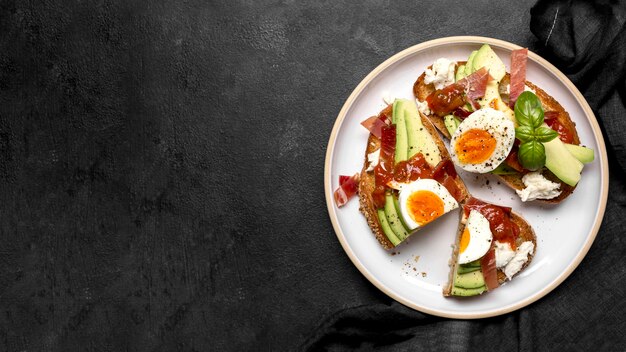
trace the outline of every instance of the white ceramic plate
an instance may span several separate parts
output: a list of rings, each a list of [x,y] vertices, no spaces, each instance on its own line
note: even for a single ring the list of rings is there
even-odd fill
[[[521,308],[541,298],[565,280],[579,264],[589,249],[597,233],[604,213],[608,190],[608,165],[605,146],[599,126],[590,108],[576,87],[555,67],[534,53],[528,52],[527,79],[541,87],[563,105],[575,123],[582,143],[595,150],[595,161],[585,166],[582,177],[575,192],[558,206],[548,206],[535,203],[522,203],[514,192],[491,176],[461,174],[473,196],[493,203],[512,207],[532,225],[538,237],[538,246],[536,255],[530,266],[514,279],[493,292],[469,299],[443,298],[441,291],[448,278],[448,262],[456,234],[458,213],[448,214],[391,251],[385,251],[378,243],[358,209],[358,200],[354,199],[339,210],[334,204],[333,191],[338,186],[338,175],[351,175],[361,170],[368,133],[359,122],[379,112],[385,105],[382,97],[411,98],[414,80],[436,59],[442,56],[462,62],[483,43],[488,43],[508,67],[511,51],[521,47],[504,41],[481,37],[449,37],[419,44],[394,55],[371,72],[356,88],[347,100],[337,118],[328,145],[325,167],[325,192],[329,214],[340,243],[354,264],[368,280],[391,297],[407,306],[426,313],[453,318],[478,318],[499,315]]]

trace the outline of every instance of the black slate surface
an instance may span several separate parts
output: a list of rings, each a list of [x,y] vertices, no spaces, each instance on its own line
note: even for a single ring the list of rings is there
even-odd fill
[[[323,190],[323,172],[326,144],[338,111],[352,90],[368,72],[397,51],[427,40],[450,35],[482,35],[507,40],[541,52],[542,46],[529,29],[531,1],[501,2],[423,1],[301,2],[287,1],[1,1],[0,13],[0,351],[119,351],[294,350],[315,345],[320,330],[346,309],[374,306],[383,322],[388,306],[405,316],[396,328],[424,342],[447,349],[472,349],[493,336],[502,349],[544,350],[560,341],[582,349],[623,346],[624,289],[614,289],[608,280],[601,291],[586,282],[601,274],[609,280],[624,280],[623,258],[617,254],[605,261],[603,249],[624,247],[623,239],[600,235],[580,268],[554,292],[527,309],[499,318],[475,322],[459,322],[422,315],[399,306],[371,285],[353,266],[338,243],[327,214]],[[616,204],[624,204],[623,171],[612,178],[613,230],[624,229]],[[559,306],[556,316],[541,315],[548,306]],[[518,326],[530,322],[535,328],[518,333]],[[578,304],[580,294],[586,295],[587,305]],[[358,325],[358,319],[339,323]]]

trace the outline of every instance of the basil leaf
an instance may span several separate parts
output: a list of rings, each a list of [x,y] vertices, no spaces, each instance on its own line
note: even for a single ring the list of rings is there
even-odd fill
[[[545,153],[545,149],[542,143],[535,141],[529,141],[520,145],[518,153],[518,158],[523,167],[531,171],[535,171],[541,168],[545,165],[546,156]]]
[[[535,139],[534,134],[534,129],[530,126],[521,126],[515,129],[515,137],[523,142],[527,142]]]
[[[516,101],[514,108],[515,116],[518,123],[523,126],[529,126],[536,128],[542,125],[544,120],[544,112],[541,106],[541,102],[535,94],[529,91],[523,91]]]
[[[534,131],[535,140],[539,142],[545,143],[550,141],[557,137],[558,133],[549,127],[541,126]]]

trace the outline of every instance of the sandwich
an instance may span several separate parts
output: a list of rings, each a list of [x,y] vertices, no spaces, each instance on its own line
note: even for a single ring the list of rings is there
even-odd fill
[[[525,79],[527,48],[513,51],[511,57],[511,73],[507,72],[504,64],[490,46],[486,44],[472,52],[467,60],[457,62],[443,58],[438,59],[419,76],[412,89],[420,111],[450,142],[450,154],[455,165],[469,172],[495,174],[518,194],[522,201],[537,200],[548,203],[560,203],[572,193],[581,178],[584,163],[588,163],[594,160],[594,150],[582,146],[575,125],[567,111],[552,97],[542,89]]]
[[[419,114],[416,104],[413,100],[398,99],[380,112],[363,123],[371,132],[368,138],[364,163],[358,182],[359,207],[379,243],[386,249],[391,249],[431,222],[456,208],[469,197],[466,186],[456,172],[446,148],[433,125],[424,116]]]
[[[450,155],[435,128],[425,115],[420,114],[414,101],[397,99],[394,103],[389,105],[376,116],[371,117],[362,123],[370,132],[366,148],[363,167],[359,175],[344,179],[343,186],[358,179],[359,208],[376,238],[383,248],[390,249],[398,245],[430,223],[456,208],[462,208],[456,243],[450,263],[450,278],[443,290],[444,296],[475,296],[494,289],[524,269],[531,262],[536,246],[536,238],[531,226],[521,217],[509,208],[490,204],[472,197],[455,169]]]
[[[528,266],[533,259],[537,244],[535,233],[527,221],[507,207],[491,204],[475,198],[471,197],[463,204],[457,237],[450,263],[450,273],[448,282],[443,289],[444,296],[458,296],[463,297],[479,295],[496,289],[506,281],[510,280]]]

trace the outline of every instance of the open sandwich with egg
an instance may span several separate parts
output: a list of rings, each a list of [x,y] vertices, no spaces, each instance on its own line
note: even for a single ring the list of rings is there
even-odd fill
[[[432,123],[418,112],[416,103],[412,100],[397,99],[375,116],[370,117],[361,124],[370,131],[363,168],[359,176],[344,181],[343,186],[357,179],[360,208],[379,243],[386,249],[391,249],[428,224],[454,209],[462,208],[458,235],[450,265],[450,279],[443,291],[444,296],[475,296],[494,289],[518,273],[530,263],[536,246],[535,234],[529,224],[509,208],[486,203],[472,197],[456,171],[451,158],[443,142]]]
[[[478,295],[495,289],[506,281],[511,279],[529,265],[534,255],[537,243],[535,234],[531,227],[524,219],[509,208],[492,204],[470,197],[462,206],[461,217],[457,238],[450,263],[450,273],[449,280],[443,290],[444,296],[455,296],[464,297]]]
[[[565,109],[552,97],[539,87],[526,80],[527,49],[514,50],[511,55],[511,73],[506,72],[506,66],[489,45],[485,44],[477,50],[472,52],[467,60],[457,62],[444,58],[437,59],[416,81],[413,88],[420,114],[424,115],[450,142],[450,153],[455,164],[465,170],[474,173],[491,173],[498,176],[519,195],[522,201],[538,200],[549,203],[559,203],[572,193],[580,179],[584,163],[593,162],[594,151],[581,145],[574,123]]]
[[[467,189],[456,171],[444,144],[433,125],[429,121],[418,113],[417,106],[413,100],[396,99],[394,103],[389,105],[380,112],[378,116],[373,116],[362,123],[370,132],[366,148],[364,164],[358,183],[358,192],[360,203],[360,210],[364,215],[376,238],[385,249],[391,249],[428,224],[454,209],[458,208],[469,196]]]

